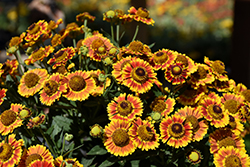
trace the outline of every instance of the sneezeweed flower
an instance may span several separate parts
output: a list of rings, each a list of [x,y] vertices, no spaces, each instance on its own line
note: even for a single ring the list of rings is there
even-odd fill
[[[43,114],[39,114],[39,115],[29,120],[29,122],[27,124],[27,128],[30,129],[35,127],[39,127],[41,123],[42,124],[43,123],[45,119],[45,115]]]
[[[232,93],[224,93],[222,97],[221,96],[221,101],[224,105],[225,108],[230,114],[237,115],[235,114],[239,115],[240,113],[239,114],[240,107],[243,103],[244,101],[244,97],[240,95],[236,95]]]
[[[106,126],[104,131],[106,140],[104,142],[104,146],[106,147],[107,151],[116,156],[120,156],[122,157],[127,156],[135,151],[136,147],[133,143],[133,141],[131,137],[128,132],[131,125],[131,123],[127,121],[123,120],[113,120]]]
[[[120,48],[120,53],[130,55],[135,55],[139,56],[146,55],[148,56],[151,55],[151,50],[148,45],[142,43],[141,41],[136,40],[131,42],[130,43],[127,47],[124,47]]]
[[[231,79],[224,81],[220,81],[219,79],[215,79],[215,80],[212,84],[208,84],[208,86],[212,88],[217,90],[219,92],[229,92],[233,90],[235,86],[235,81],[232,79]]]
[[[54,65],[52,67],[54,70],[57,66],[61,66],[63,65],[65,66],[68,60],[70,60],[75,54],[75,49],[72,47],[66,47],[68,48],[63,48],[58,51],[54,54],[53,58],[49,59],[47,63],[50,65]]]
[[[34,50],[28,58],[24,61],[26,65],[27,64],[28,65],[33,64],[37,61],[43,61],[44,58],[49,56],[54,50],[54,48],[52,46],[48,45],[49,46],[45,46],[45,48],[41,47],[38,49]]]
[[[108,86],[109,88],[111,81],[109,77],[108,79],[108,77],[104,79],[104,81],[99,80],[99,76],[101,75],[105,75],[104,71],[102,71],[98,69],[99,70],[91,70],[90,73],[91,77],[94,79],[96,87],[94,91],[90,94],[95,97],[98,96],[102,95],[107,88]]]
[[[205,56],[204,58],[204,62],[212,68],[213,72],[214,76],[215,74],[215,79],[218,79],[220,81],[227,81],[228,79],[227,72],[225,71],[225,67],[224,63],[219,60],[213,61],[209,60],[209,58]]]
[[[5,63],[3,63],[1,70],[2,68],[3,72],[1,76],[4,78],[9,74],[13,76],[18,75],[18,70],[17,70],[19,65],[18,61],[16,59],[12,59],[12,60],[7,59]]]
[[[61,35],[59,34],[54,34],[54,35],[51,40],[51,43],[52,47],[55,47],[62,44],[63,39]]]
[[[62,78],[65,77],[58,73],[55,73],[50,76],[49,77],[44,83],[43,88],[40,92],[40,101],[44,104],[48,106],[52,105],[54,102],[60,98],[62,93],[67,91],[66,81],[65,83]]]
[[[147,151],[150,150],[154,150],[159,147],[159,134],[157,134],[155,128],[154,130],[154,125],[149,122],[145,120],[141,120],[141,118],[137,118],[139,119],[134,120],[130,129],[129,128],[129,133],[131,136],[133,141],[137,148]]]
[[[82,41],[82,45],[87,47],[89,51],[87,55],[92,60],[100,62],[102,59],[106,58],[109,54],[109,50],[114,47],[113,45],[108,38],[104,37],[103,36],[102,34],[98,33],[96,34],[86,38]]]
[[[41,145],[38,145],[38,144],[34,146],[30,146],[27,151],[26,159],[25,160],[25,164],[26,166],[30,166],[32,162],[39,160],[40,161],[47,161],[49,163],[53,163],[53,157],[50,152],[45,146]]]
[[[141,22],[146,24],[149,25],[154,25],[155,21],[151,18],[150,19],[149,11],[147,9],[140,7],[137,9],[136,8],[132,6],[128,11],[129,13],[135,21]]]
[[[176,104],[175,99],[171,98],[167,98],[166,94],[165,96],[159,96],[154,99],[150,105],[151,110],[155,112],[158,112],[164,117],[168,116],[174,109],[174,105]]]
[[[30,108],[24,107],[25,108],[21,108],[23,109],[19,111],[19,115],[18,115],[21,119],[25,119],[30,117],[32,114],[32,112]]]
[[[207,133],[208,128],[209,128],[207,124],[206,125],[206,120],[199,120],[203,118],[202,112],[201,114],[200,109],[201,108],[196,108],[188,106],[185,106],[185,107],[178,109],[177,114],[186,118],[185,122],[190,122],[192,124],[193,130],[192,128],[193,134],[193,141],[199,141],[203,139],[203,138]]]
[[[184,54],[178,53],[176,53],[177,57],[176,56],[175,62],[179,62],[183,64],[185,69],[186,67],[188,72],[190,74],[191,74],[195,72],[196,70],[197,72],[197,67],[194,62],[191,58]]]
[[[86,20],[92,22],[94,21],[96,17],[91,15],[87,12],[85,12],[78,14],[76,17],[76,21],[78,21],[84,23],[85,21]]]
[[[125,65],[122,71],[123,75],[122,76],[123,80],[122,84],[130,88],[131,91],[139,93],[145,93],[149,91],[155,82],[156,80],[157,82],[156,74],[154,71],[152,66],[147,62],[139,58],[136,58],[136,57],[132,59],[130,63]]]
[[[48,74],[46,69],[37,69],[30,70],[26,72],[25,72],[20,81],[20,84],[18,86],[18,93],[22,96],[27,97],[32,96],[36,93],[39,92],[47,78]]]
[[[220,128],[218,129],[217,129],[213,132],[209,134],[209,140],[208,140],[210,144],[210,151],[212,154],[216,154],[221,148],[225,147],[232,146],[235,148],[239,149],[243,152],[245,152],[245,146],[244,141],[240,136],[236,136],[230,129],[226,128]]]
[[[63,156],[60,156],[56,158],[54,162],[55,166],[56,167],[66,167],[70,166],[75,167],[83,167],[83,165],[79,163],[79,161],[75,158],[65,158],[64,160]]]
[[[84,25],[83,25],[79,27],[77,23],[73,22],[68,24],[67,23],[64,33],[63,32],[62,37],[63,39],[67,37],[67,36],[74,39],[75,38],[79,35],[84,33],[83,29],[84,27]]]
[[[0,134],[3,135],[8,135],[8,134],[13,132],[13,130],[22,125],[23,120],[18,117],[19,113],[24,107],[22,104],[16,104],[12,103],[10,109],[3,111],[0,116]]]
[[[102,127],[98,124],[96,124],[90,127],[91,131],[90,129],[90,134],[91,136],[96,138],[97,137],[101,138],[102,137],[104,132]]]
[[[179,62],[175,62],[177,63],[173,63],[168,66],[165,71],[165,78],[166,80],[174,85],[181,84],[185,83],[187,78],[189,77],[189,73],[188,70],[183,63]]]
[[[16,53],[16,52],[19,48],[23,41],[24,36],[25,38],[26,33],[24,32],[18,37],[19,36],[12,37],[8,45],[9,46],[6,53],[8,56],[11,56]]]
[[[54,163],[46,161],[47,160],[36,160],[32,161],[29,165],[29,167],[54,167]]]
[[[51,71],[54,73],[64,74],[64,75],[68,72],[65,66],[63,65],[59,66],[58,66],[54,69]]]
[[[136,118],[136,116],[141,116],[143,111],[143,104],[140,98],[131,94],[128,94],[124,93],[122,94],[121,94],[117,97],[116,97],[108,104],[107,109],[108,115],[110,120],[117,119],[130,120],[130,121]]]
[[[185,121],[186,118],[176,114],[169,117],[167,117],[162,120],[160,124],[160,128],[161,138],[163,143],[167,143],[167,145],[171,146],[176,148],[183,147],[187,146],[192,140],[193,134],[192,128],[192,124],[189,122]]]
[[[242,150],[232,147],[234,146],[229,146],[227,147],[221,148],[218,152],[218,153],[214,155],[214,163],[216,167],[223,167],[221,166],[227,167],[238,166],[245,167],[249,167],[250,165],[250,159],[247,153],[246,152],[242,152]]]
[[[192,165],[199,164],[203,158],[200,151],[199,151],[195,149],[188,151],[187,155],[186,153],[186,159],[189,161],[187,162],[194,164]]]
[[[240,134],[244,131],[244,127],[242,123],[241,122],[240,114],[238,115],[234,115],[229,113],[229,123],[227,127],[231,129],[231,130],[235,135],[240,136]]]
[[[68,92],[65,94],[63,94],[63,96],[70,100],[74,101],[78,100],[81,101],[86,100],[95,89],[96,88],[94,79],[91,76],[89,70],[88,72],[79,70],[68,74],[66,77],[67,81],[68,80],[67,84],[68,88]]]
[[[229,124],[229,117],[228,112],[229,111],[225,110],[224,106],[221,102],[221,100],[219,96],[217,95],[215,95],[214,98],[208,98],[210,97],[205,98],[200,101],[201,109],[202,114],[203,114],[205,119],[211,122],[209,123],[217,128],[224,127]]]
[[[42,34],[46,33],[47,28],[48,24],[47,22],[43,20],[40,20],[36,23],[34,23],[28,27],[27,32],[27,34],[25,38],[26,41],[30,42],[33,41],[31,42],[36,42],[42,35]]]
[[[152,64],[152,65],[155,70],[160,70],[158,69],[165,70],[166,68],[166,67],[173,63],[176,58],[176,52],[173,51],[168,49],[162,49],[152,54],[152,57],[150,59],[150,64]]]
[[[0,90],[0,105],[3,103],[4,99],[4,98],[6,95],[7,89],[3,88],[1,89]]]
[[[131,56],[127,56],[129,57],[123,58],[115,63],[113,64],[113,68],[112,75],[114,76],[118,83],[122,83],[123,80],[122,75],[122,71],[124,67],[126,64],[130,64],[131,58],[132,60]]]
[[[11,134],[8,136],[8,140],[3,140],[0,144],[0,166],[4,167],[7,166],[13,166],[17,165],[20,161],[22,153],[22,147],[24,144],[24,143],[23,139],[17,140],[15,139],[16,135],[15,134]]]

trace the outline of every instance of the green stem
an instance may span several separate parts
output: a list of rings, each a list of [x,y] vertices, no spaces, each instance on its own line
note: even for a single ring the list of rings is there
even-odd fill
[[[64,136],[63,145],[62,144],[61,156],[63,154],[65,146],[65,134]]]
[[[17,60],[19,64],[19,69],[21,73],[22,76],[24,73],[22,67],[20,66],[24,64],[23,63],[20,53],[20,52],[18,49],[17,52],[13,55],[15,55]]]
[[[73,42],[73,47],[76,48],[76,39],[74,37]]]
[[[69,151],[62,156],[64,157],[70,153],[71,152],[72,152],[77,149],[83,146],[84,144],[81,145]]]
[[[119,26],[120,28],[119,24],[117,24],[116,29],[116,40],[119,45]]]
[[[87,28],[87,24],[88,20],[86,18],[84,21],[84,29],[86,29]],[[85,31],[84,34],[84,40],[87,36],[87,31]]]
[[[133,41],[134,41],[138,33],[139,29],[139,24],[138,26],[137,24],[135,33],[132,40]]]
[[[54,156],[58,156],[57,155],[54,150],[52,146],[50,144],[47,138],[44,134],[44,133],[41,128],[40,126],[39,128],[40,132],[47,143],[49,147],[50,150]]]

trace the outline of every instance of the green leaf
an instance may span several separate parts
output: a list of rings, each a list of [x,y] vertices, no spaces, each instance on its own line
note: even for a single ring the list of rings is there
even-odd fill
[[[61,128],[56,124],[53,124],[55,125],[51,125],[54,127],[52,132],[50,136],[51,136],[52,140],[55,140],[55,136],[63,129]]]
[[[140,160],[135,160],[131,161],[131,167],[138,167],[139,165]]]
[[[96,156],[94,156],[94,157],[90,159],[82,158],[81,165],[82,163],[84,167],[87,167],[91,165]]]
[[[105,167],[113,165],[115,162],[111,162],[107,160],[106,160],[100,164],[99,167]]]
[[[87,154],[88,155],[103,155],[107,153],[107,151],[103,148],[102,148],[98,145],[97,145],[91,149]]]
[[[57,116],[53,117],[53,122],[57,125],[62,129],[62,127],[65,131],[69,131],[70,130],[70,126],[73,121],[73,120],[70,119],[62,116]]]

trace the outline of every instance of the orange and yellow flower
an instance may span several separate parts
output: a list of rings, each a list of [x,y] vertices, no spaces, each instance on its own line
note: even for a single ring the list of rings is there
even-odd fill
[[[27,128],[30,129],[34,127],[39,127],[39,125],[43,123],[45,119],[45,115],[43,114],[39,114],[39,115],[31,119],[29,119],[29,122],[27,124]]]
[[[84,45],[88,48],[89,52],[88,52],[87,56],[89,56],[91,60],[98,61],[98,62],[105,58],[109,55],[109,50],[114,47],[113,45],[108,38],[104,37],[103,36],[102,34],[98,33],[94,35],[86,38],[82,41],[82,45]]]
[[[54,48],[53,47],[49,45],[50,46],[45,46],[45,48],[41,47],[40,48],[33,51],[29,57],[29,59],[28,57],[25,61],[24,60],[25,64],[29,65],[35,63],[33,62],[39,61],[37,60],[43,61],[44,58],[49,56],[54,50]]]
[[[245,167],[249,167],[250,165],[250,159],[247,153],[246,152],[242,152],[242,150],[232,147],[234,146],[229,146],[227,147],[221,148],[218,152],[218,153],[214,155],[214,163],[216,167],[229,167],[236,166]]]
[[[22,96],[27,97],[32,96],[39,91],[43,86],[43,85],[47,78],[48,74],[46,69],[32,69],[34,70],[30,70],[26,72],[25,72],[20,81],[20,84],[18,86],[18,93]]]
[[[66,38],[67,36],[71,38],[75,38],[79,35],[84,33],[83,29],[84,27],[84,25],[83,25],[79,27],[77,23],[73,22],[72,22],[68,24],[67,24],[65,29],[64,30],[62,34],[62,39]]]
[[[134,20],[140,22],[144,23],[148,25],[154,25],[155,21],[151,18],[150,19],[149,12],[147,9],[141,7],[137,9],[136,8],[132,6],[128,11],[129,12],[129,16],[130,14]]]
[[[128,94],[128,95],[125,93],[121,94],[117,97],[116,97],[108,104],[107,109],[108,115],[110,120],[115,119],[132,120],[136,118],[136,116],[141,116],[143,111],[143,104],[140,98],[131,94]]]
[[[154,53],[150,59],[150,64],[152,64],[152,65],[155,70],[160,70],[158,69],[165,70],[166,68],[166,67],[173,63],[176,58],[176,52],[173,51],[168,49],[164,49],[160,50]]]
[[[139,93],[145,93],[149,91],[155,82],[156,80],[157,82],[156,74],[154,71],[152,66],[147,62],[139,58],[134,57],[130,62],[130,63],[125,65],[122,71],[123,75],[122,76],[123,80],[122,84],[130,88],[131,91]]]
[[[129,131],[129,133],[131,136],[134,143],[139,149],[147,151],[150,150],[155,150],[160,145],[159,140],[159,134],[157,134],[155,128],[154,130],[154,125],[149,122],[145,120],[141,120],[141,118],[137,118],[133,123],[132,126]]]
[[[192,124],[190,122],[186,122],[186,117],[183,117],[179,115],[175,114],[170,117],[167,117],[162,120],[160,124],[160,128],[161,138],[163,143],[167,143],[167,145],[171,146],[176,148],[183,147],[187,146],[192,140],[193,136]]]
[[[53,58],[49,59],[47,63],[50,65],[54,64],[53,65],[52,68],[54,69],[58,66],[64,65],[65,66],[68,60],[72,58],[75,54],[75,49],[72,47],[66,47],[68,48],[63,48],[58,51],[54,54]]]
[[[127,56],[129,57],[123,58],[115,63],[113,64],[113,68],[112,75],[114,76],[118,83],[122,83],[123,79],[122,77],[122,73],[123,69],[126,64],[130,64],[131,58],[132,60],[131,56]]]
[[[188,106],[183,107],[185,108],[180,108],[177,113],[178,114],[181,116],[185,117],[187,119],[184,121],[192,123],[193,130],[192,128],[193,134],[193,141],[199,141],[203,139],[203,138],[207,133],[208,128],[209,128],[205,120],[199,120],[203,118],[202,112],[201,114],[200,109],[201,108],[196,108]]]
[[[103,76],[105,75],[104,71],[102,71],[99,69],[97,70],[91,70],[90,73],[91,77],[95,80],[96,89],[90,94],[93,95],[95,98],[95,96],[99,96],[102,95],[107,88],[108,87],[110,86],[111,82],[110,78],[106,77],[103,82],[101,79],[100,81],[100,75],[104,75]]]
[[[176,104],[175,99],[171,98],[167,98],[166,94],[165,96],[159,96],[154,99],[150,105],[150,107],[152,111],[162,113],[160,114],[164,117],[167,117],[174,109],[174,105]]]
[[[54,167],[54,164],[51,162],[49,162],[45,160],[35,160],[31,162],[28,167]]]
[[[95,89],[96,88],[94,79],[91,76],[89,70],[88,72],[79,70],[71,73],[70,73],[66,76],[68,89],[67,93],[62,95],[64,96],[70,100],[74,101],[78,100],[81,101],[86,100]]]
[[[74,167],[83,167],[83,165],[79,163],[79,161],[75,158],[69,158],[63,159],[63,156],[60,156],[56,158],[54,162],[55,166],[58,167],[65,167],[71,165]]]
[[[96,17],[91,15],[87,12],[85,12],[78,14],[76,17],[76,21],[78,21],[84,23],[85,19],[86,20],[93,22],[94,21]]]
[[[39,20],[37,23],[33,23],[32,25],[28,27],[27,32],[27,36],[26,34],[25,40],[29,42],[35,42],[40,38],[42,34],[46,32],[48,23],[47,22],[43,20]]]
[[[165,71],[165,78],[166,80],[174,85],[181,84],[185,83],[187,78],[189,77],[188,69],[184,66],[184,64],[180,62],[175,62],[177,63],[173,63],[168,66]]]
[[[244,127],[242,123],[241,122],[240,114],[238,115],[229,114],[229,123],[227,127],[230,128],[233,133],[238,136],[244,131]]]
[[[4,99],[4,98],[6,95],[7,89],[3,88],[1,89],[0,90],[0,105],[3,103]]]
[[[127,121],[123,120],[112,120],[105,128],[104,132],[106,138],[104,142],[104,146],[106,147],[107,151],[116,156],[127,156],[135,151],[136,147],[133,143],[133,141],[131,137],[128,132],[131,125],[131,123]]]
[[[18,117],[21,110],[23,110],[24,106],[21,104],[13,104],[12,102],[10,109],[3,111],[0,116],[0,134],[3,135],[8,135],[8,134],[13,132],[14,129],[21,126],[23,121]]]
[[[3,167],[9,166],[11,167],[17,165],[20,161],[22,153],[22,147],[24,144],[24,143],[23,139],[17,140],[15,139],[16,135],[15,134],[11,134],[8,136],[8,140],[3,140],[0,144],[0,166]],[[7,141],[9,142],[6,142]]]
[[[43,88],[40,92],[40,99],[42,103],[48,106],[52,105],[54,102],[60,98],[62,93],[67,91],[67,89],[66,82],[61,78],[65,77],[58,73],[53,73],[44,83]]]

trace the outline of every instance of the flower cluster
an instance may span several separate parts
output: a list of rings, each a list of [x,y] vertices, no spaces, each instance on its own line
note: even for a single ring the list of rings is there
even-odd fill
[[[146,158],[150,163],[160,166],[171,164],[180,165],[201,164],[208,167],[212,162],[217,166],[250,166],[250,159],[245,149],[244,138],[250,117],[250,90],[244,85],[228,78],[224,63],[219,60],[214,60],[204,57],[204,62],[200,63],[194,61],[188,55],[164,48],[155,52],[151,52],[151,46],[143,43],[134,36],[131,42],[124,46],[119,46],[120,38],[119,27],[133,21],[153,26],[154,20],[150,17],[148,9],[131,7],[126,14],[120,10],[110,10],[103,14],[103,20],[109,22],[111,26],[111,35],[103,31],[92,31],[88,26],[88,22],[94,21],[95,17],[86,12],[76,16],[76,21],[66,25],[65,29],[58,31],[58,26],[62,20],[48,22],[41,20],[28,27],[27,31],[16,37],[12,38],[7,49],[8,55],[17,57],[0,65],[1,84],[0,97],[1,108],[0,121],[0,134],[4,139],[0,144],[0,166],[44,166],[48,167],[73,165],[79,167],[89,163],[100,163],[119,164],[128,163],[132,160],[142,160]],[[73,46],[64,46],[65,38],[73,40]],[[20,53],[26,54],[28,58],[23,61]]]

